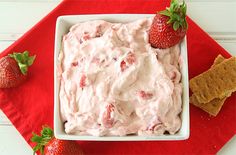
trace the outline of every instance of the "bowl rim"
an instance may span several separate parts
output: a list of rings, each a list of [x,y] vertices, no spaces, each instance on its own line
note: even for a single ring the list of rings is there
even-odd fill
[[[62,24],[66,22],[69,26],[67,30],[69,30],[69,27],[76,23],[86,21],[92,20],[101,19],[107,20],[113,22],[117,21],[120,22],[129,22],[146,17],[153,17],[155,14],[91,14],[87,15],[66,15],[58,17],[56,23],[55,35],[54,50],[54,117],[53,121],[54,127],[54,134],[56,138],[66,140],[78,140],[101,141],[147,141],[145,140],[152,141],[158,141],[169,140],[167,141],[176,140],[185,140],[189,138],[190,131],[189,122],[190,117],[189,112],[189,104],[188,71],[188,67],[187,46],[187,42],[186,35],[181,44],[181,53],[183,60],[183,66],[181,69],[182,81],[183,85],[182,104],[182,109],[181,116],[184,115],[186,116],[180,119],[182,119],[180,130],[176,134],[172,135],[147,136],[106,136],[100,137],[94,136],[90,136],[74,135],[66,134],[64,130],[60,130],[65,126],[62,127],[63,123],[58,121],[60,121],[59,94],[59,82],[57,77],[57,73],[58,55],[60,51],[61,47],[62,37],[65,33],[61,34],[62,28]],[[183,130],[183,133],[178,133]]]

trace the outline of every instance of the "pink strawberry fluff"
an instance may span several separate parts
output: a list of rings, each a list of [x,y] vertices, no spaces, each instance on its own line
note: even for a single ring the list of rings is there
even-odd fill
[[[180,68],[180,49],[179,44],[167,49],[158,49],[152,48],[148,42],[148,32],[152,22],[152,18],[144,18],[128,23],[112,23],[101,20],[90,21],[76,24],[72,26],[67,34],[63,36],[62,49],[58,58],[60,62],[58,76],[60,80],[60,85],[59,96],[61,117],[64,123],[65,132],[69,134],[82,135],[105,136],[147,135],[153,135],[174,134],[181,128],[181,121],[180,114],[182,110],[182,88]]]

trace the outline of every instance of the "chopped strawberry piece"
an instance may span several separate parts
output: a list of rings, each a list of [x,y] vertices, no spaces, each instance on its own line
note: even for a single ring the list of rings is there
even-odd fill
[[[104,127],[109,128],[111,128],[113,126],[114,122],[114,118],[112,118],[112,115],[111,115],[115,108],[113,104],[108,104],[106,107],[106,109],[104,113],[103,114],[102,118],[102,122],[104,126]]]
[[[78,66],[78,62],[76,61],[77,62],[73,62],[70,64],[74,67]]]
[[[143,99],[146,100],[150,99],[154,96],[153,95],[152,93],[148,93],[146,92],[141,90],[141,91],[138,92],[138,96]]]
[[[83,74],[80,80],[80,87],[83,88],[86,86],[86,76]]]
[[[85,41],[90,39],[90,36],[87,34],[83,36],[83,40],[85,40]]]
[[[121,62],[120,67],[122,72],[127,68],[129,67],[127,66],[133,64],[136,60],[135,55],[134,54],[130,52],[125,59]]]
[[[114,111],[115,107],[113,104],[109,104],[105,107],[111,112],[112,111]]]
[[[120,66],[122,73],[127,67],[126,63],[123,59],[123,61],[121,61]]]

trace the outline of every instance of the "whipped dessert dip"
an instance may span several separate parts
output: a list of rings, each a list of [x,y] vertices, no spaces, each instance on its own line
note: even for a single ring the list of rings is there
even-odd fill
[[[62,49],[59,55],[59,60],[60,64],[57,68],[57,73],[60,85],[59,91],[59,95],[61,118],[64,123],[65,132],[69,134],[101,136],[115,136],[138,135],[162,135],[166,133],[174,134],[181,128],[181,121],[180,114],[182,110],[182,88],[180,68],[181,67],[180,46],[176,45],[167,49],[160,49],[152,48],[148,41],[148,32],[152,22],[152,18],[144,18],[128,23],[112,23],[101,20],[97,20],[80,23],[72,26],[67,34],[63,36]]]

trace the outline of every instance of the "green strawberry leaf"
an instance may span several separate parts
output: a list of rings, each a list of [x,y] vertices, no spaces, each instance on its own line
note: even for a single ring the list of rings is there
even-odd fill
[[[176,32],[178,30],[180,26],[179,22],[176,21],[175,23],[174,21],[173,28]]]
[[[173,23],[174,19],[173,21],[173,18],[170,18],[167,22],[167,24],[169,24]]]
[[[29,52],[28,51],[24,51],[23,54],[23,55],[25,58],[29,57]]]
[[[18,64],[21,71],[25,76],[28,70],[28,66],[25,64],[23,64],[19,62]]]
[[[44,146],[42,147],[40,147],[40,153],[43,155],[44,153]]]
[[[184,28],[188,29],[188,24],[186,19],[184,19],[183,26]]]
[[[44,126],[43,127],[43,128],[40,133],[41,133],[41,136],[38,135],[34,133],[32,133],[33,135],[31,139],[32,142],[36,142],[37,143],[33,148],[34,154],[38,151],[40,151],[41,154],[44,154],[44,148],[46,144],[47,146],[47,144],[54,136],[53,131],[50,127]]]
[[[170,12],[173,13],[174,13],[177,8],[179,7],[178,0],[172,0],[171,3],[170,8]]]
[[[167,10],[162,10],[164,11],[160,11],[159,14],[167,16],[171,16],[171,13]]]
[[[182,11],[184,15],[186,15],[187,9],[186,3],[183,1],[183,4],[180,6]]]
[[[33,147],[34,154],[42,147],[39,145],[35,145],[37,146]]]
[[[173,29],[176,30],[180,28],[187,29],[188,27],[187,21],[186,18],[187,6],[184,0],[182,3],[183,4],[179,4],[178,0],[171,0],[171,2],[170,7],[168,7],[164,10],[159,12],[159,14],[164,15],[169,17],[169,21],[168,19],[167,24],[173,23]]]
[[[9,54],[10,57],[14,59],[15,59],[16,63],[17,62],[20,69],[22,73],[22,74],[26,75],[28,70],[28,67],[32,65],[34,61],[36,56],[35,55],[33,56],[29,56],[29,52],[27,51],[22,52],[24,53],[18,53],[14,52],[13,54]]]
[[[36,57],[37,56],[33,56],[29,57],[29,59],[27,61],[27,65],[30,66],[32,65]]]
[[[33,137],[31,139],[32,142],[40,142],[42,139],[43,138],[37,135],[38,134],[33,133]]]

